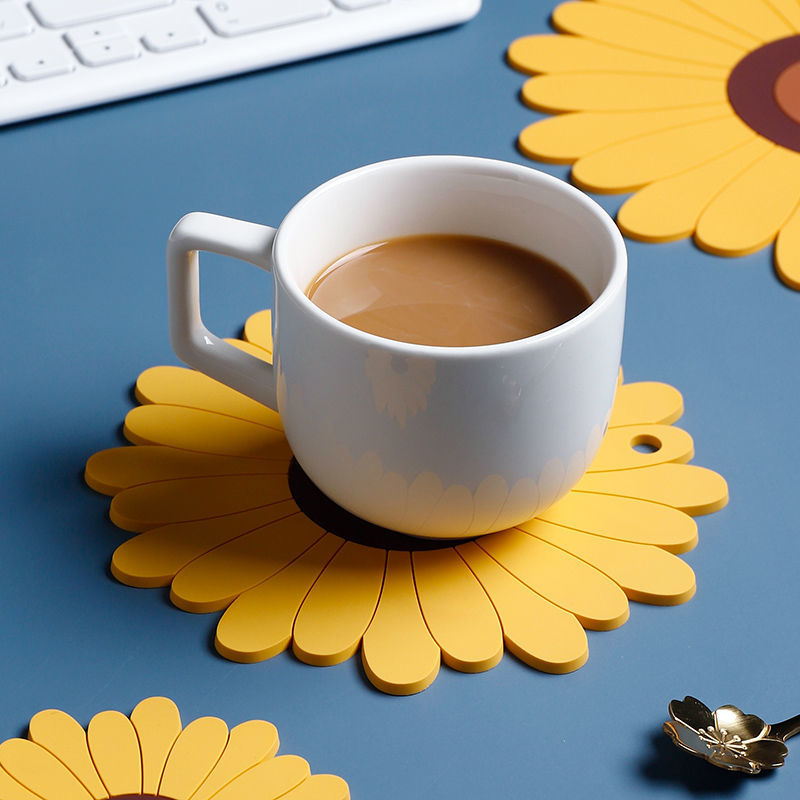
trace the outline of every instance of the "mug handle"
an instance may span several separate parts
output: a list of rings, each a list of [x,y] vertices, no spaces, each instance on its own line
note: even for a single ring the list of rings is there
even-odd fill
[[[192,212],[180,219],[169,236],[166,251],[170,340],[174,352],[185,363],[276,411],[277,407],[275,374],[273,365],[261,360],[220,339],[204,326],[200,312],[198,251],[205,251],[241,259],[272,272],[271,248],[276,232],[275,228],[203,212]]]

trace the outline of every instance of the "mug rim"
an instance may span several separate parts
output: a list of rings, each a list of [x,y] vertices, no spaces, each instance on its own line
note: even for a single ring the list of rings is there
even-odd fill
[[[277,230],[272,249],[272,269],[274,276],[293,301],[322,323],[330,326],[340,334],[365,346],[379,346],[409,357],[468,358],[508,354],[547,345],[553,338],[561,338],[585,326],[611,304],[618,293],[625,290],[627,275],[627,253],[621,233],[609,214],[595,200],[568,183],[536,168],[496,159],[459,155],[418,155],[385,160],[364,165],[340,174],[324,182],[305,195],[290,209]],[[413,343],[384,337],[355,328],[325,312],[311,300],[299,286],[281,254],[284,248],[285,230],[291,228],[310,202],[339,185],[375,171],[427,164],[455,169],[478,165],[492,170],[501,177],[515,177],[527,181],[539,181],[550,189],[560,193],[589,212],[600,224],[608,239],[612,252],[612,272],[602,291],[583,311],[559,325],[531,336],[493,344],[444,346]]]

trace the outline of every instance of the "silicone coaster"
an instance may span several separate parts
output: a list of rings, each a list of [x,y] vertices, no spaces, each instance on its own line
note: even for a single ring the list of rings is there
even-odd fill
[[[722,256],[745,255],[775,242],[774,259],[778,276],[789,286],[800,291],[800,4],[795,0],[580,0],[556,6],[551,23],[562,33],[527,36],[514,41],[507,52],[510,64],[520,71],[536,75],[523,84],[522,99],[534,109],[559,114],[528,126],[519,136],[519,149],[530,158],[556,163],[572,163],[572,179],[580,188],[599,193],[636,192],[621,207],[616,221],[627,236],[652,243],[693,236],[700,248]]]
[[[183,728],[177,706],[165,697],[152,697],[139,702],[129,717],[117,711],[103,711],[93,717],[86,730],[66,712],[51,709],[38,712],[29,723],[28,739],[12,738],[0,743],[0,796],[5,800],[152,800],[163,797],[172,800],[273,800],[349,800],[348,784],[337,775],[311,774],[307,761],[295,755],[275,756],[279,746],[278,731],[269,721],[251,720],[230,729],[220,718],[201,717]]]
[[[312,665],[336,665],[360,651],[365,672],[375,687],[392,694],[410,694],[426,688],[435,679],[441,660],[457,670],[476,673],[496,665],[506,648],[529,665],[548,672],[565,673],[580,667],[589,656],[584,628],[606,630],[621,626],[628,617],[628,599],[666,605],[686,602],[695,591],[694,573],[677,555],[694,547],[698,528],[690,515],[715,511],[727,503],[726,481],[710,470],[687,464],[694,454],[691,436],[672,424],[682,413],[681,393],[661,382],[619,385],[608,432],[589,471],[574,489],[538,518],[518,528],[461,542],[416,539],[372,526],[341,510],[314,487],[293,459],[275,413],[195,371],[161,365],[144,371],[135,388],[141,405],[127,414],[123,432],[137,446],[104,450],[88,459],[85,474],[88,485],[113,497],[109,516],[118,527],[140,534],[121,544],[113,555],[111,570],[119,581],[137,587],[169,586],[173,604],[192,613],[225,610],[216,629],[216,648],[225,658],[246,663],[270,658],[291,646],[297,658]],[[269,312],[261,312],[248,319],[240,346],[270,359]]]

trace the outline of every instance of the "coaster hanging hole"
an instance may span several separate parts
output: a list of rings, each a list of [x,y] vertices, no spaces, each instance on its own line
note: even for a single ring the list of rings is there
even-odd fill
[[[662,441],[657,437],[650,434],[640,434],[632,438],[631,443],[631,447],[638,452],[645,454],[652,454],[659,451],[663,445]]]

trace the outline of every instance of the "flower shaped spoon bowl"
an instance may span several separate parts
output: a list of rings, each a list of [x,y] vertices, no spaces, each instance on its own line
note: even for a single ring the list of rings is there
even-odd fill
[[[800,715],[772,725],[766,723],[759,717],[744,713],[733,705],[722,706],[713,712],[695,697],[687,696],[683,701],[672,700],[669,706],[670,719],[663,724],[663,729],[677,746],[726,770],[756,774],[766,769],[772,769],[782,766],[788,751],[784,743],[786,739],[800,732]]]

